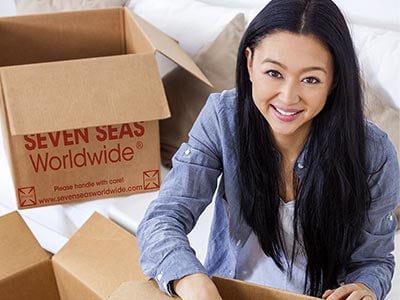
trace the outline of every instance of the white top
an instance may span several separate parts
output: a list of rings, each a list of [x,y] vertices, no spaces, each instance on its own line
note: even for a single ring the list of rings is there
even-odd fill
[[[238,263],[236,273],[236,278],[242,280],[271,287],[298,293],[303,293],[305,280],[305,273],[307,260],[298,243],[296,249],[297,254],[293,263],[292,275],[291,279],[289,272],[290,261],[294,239],[293,219],[294,215],[295,202],[291,201],[286,203],[282,201],[279,210],[282,226],[282,230],[285,248],[289,254],[288,260],[283,261],[285,271],[283,272],[280,270],[271,257],[266,256],[262,249],[254,232],[252,232],[239,254],[238,259]]]

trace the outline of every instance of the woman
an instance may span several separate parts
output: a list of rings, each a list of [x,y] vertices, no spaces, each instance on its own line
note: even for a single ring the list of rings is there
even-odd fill
[[[251,22],[241,41],[237,62],[237,89],[211,95],[191,131],[188,143],[183,144],[174,156],[172,169],[165,179],[158,198],[150,206],[138,230],[142,266],[145,273],[156,279],[161,289],[171,294],[177,294],[184,299],[221,299],[215,286],[208,276],[213,274],[236,278],[296,292],[319,296],[329,300],[340,299],[383,299],[390,289],[394,266],[392,251],[394,246],[393,237],[397,222],[393,212],[399,198],[399,168],[394,148],[386,134],[363,118],[359,71],[350,35],[343,16],[331,0],[272,0]],[[216,189],[215,210],[204,267],[197,259],[186,238],[199,216],[210,202]],[[217,178],[222,174],[220,181],[217,190]]]

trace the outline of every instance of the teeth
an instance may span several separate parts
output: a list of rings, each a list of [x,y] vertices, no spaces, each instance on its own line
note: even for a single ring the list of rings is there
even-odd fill
[[[283,115],[287,116],[291,116],[296,114],[298,112],[287,112],[282,110],[277,107],[275,107],[278,112]]]

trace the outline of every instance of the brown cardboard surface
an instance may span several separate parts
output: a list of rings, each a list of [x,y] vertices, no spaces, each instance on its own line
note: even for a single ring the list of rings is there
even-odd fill
[[[14,212],[1,217],[0,218],[0,299],[7,299],[30,300],[55,300],[59,299],[56,283],[49,255],[42,249],[21,217],[17,212]]]
[[[248,300],[258,299],[279,300],[308,300],[319,299],[314,297],[293,293],[282,290],[270,288],[255,284],[245,282],[240,280],[230,279],[214,276],[212,279],[216,285],[222,298],[225,299]]]
[[[137,243],[133,235],[99,214],[95,213],[57,254],[53,255],[53,264],[60,292],[61,299],[105,299],[123,282],[147,279],[140,270],[139,261],[139,255]]]
[[[154,280],[149,280],[147,281],[125,282],[121,284],[115,292],[110,296],[109,300],[145,300],[149,299],[154,300],[167,300],[172,298],[162,292],[161,292]],[[180,297],[176,297],[173,299],[181,299]]]
[[[238,300],[256,300],[260,299],[277,300],[317,300],[318,298],[292,293],[285,291],[248,283],[247,282],[219,277],[213,277],[212,279],[216,285],[222,298],[229,300],[233,299]],[[120,285],[120,287],[110,296],[109,300],[164,300],[171,299],[170,297],[160,291],[155,281],[153,279],[148,281],[126,282]],[[176,299],[180,299],[178,296]]]
[[[159,168],[160,164],[158,120],[171,116],[156,63],[155,52],[158,48],[178,63],[182,63],[203,80],[208,81],[198,68],[173,40],[140,19],[126,8],[99,10],[0,18],[0,95],[7,149],[19,208],[26,208],[117,196],[156,190],[160,187]]]
[[[0,217],[0,292],[0,299],[37,300],[75,300],[79,299],[106,300],[166,300],[171,298],[161,292],[154,280],[149,280],[142,272],[139,265],[139,251],[135,237],[111,221],[97,213],[93,214],[60,251],[53,256],[51,260],[49,255],[41,248],[18,213],[14,212],[10,214]],[[271,300],[311,300],[316,298],[297,294],[231,279],[219,277],[212,277],[223,299],[248,300],[266,299]]]
[[[0,49],[2,49],[0,56],[0,66],[7,66],[48,62],[94,57],[109,56],[123,54],[125,50],[124,40],[122,38],[124,25],[121,16],[122,12],[121,9],[107,9],[109,10],[80,11],[67,13],[57,13],[23,16],[0,18]]]
[[[164,92],[158,73],[157,65],[152,54],[138,54],[91,59],[66,61],[44,64],[26,65],[2,69],[1,76],[4,98],[9,120],[11,136],[50,132],[114,124],[121,124],[136,121],[150,121],[169,117],[168,104],[159,100],[164,98]],[[25,83],[22,88],[20,82]]]

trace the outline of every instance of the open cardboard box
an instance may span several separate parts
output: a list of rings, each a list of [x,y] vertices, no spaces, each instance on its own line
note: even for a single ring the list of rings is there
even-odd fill
[[[41,248],[17,211],[0,217],[0,299],[34,300],[83,299],[87,300],[91,299],[102,300],[108,299],[111,293],[120,286],[122,282],[128,281],[147,280],[146,276],[141,272],[139,264],[139,252],[135,237],[111,221],[97,213],[93,214],[60,251],[52,257]]]
[[[1,299],[35,300],[82,300],[133,300],[137,299],[146,300],[171,299],[161,292],[154,281],[150,281],[141,271],[139,264],[139,251],[135,237],[113,222],[97,213],[93,214],[59,252],[52,257],[42,249],[17,211],[0,218],[0,291]],[[317,299],[311,297],[300,295],[225,278],[212,277],[224,299],[249,300],[259,299],[280,300],[294,300]]]
[[[237,280],[214,276],[211,280],[215,283],[222,298],[226,300],[315,300],[320,299],[314,297],[297,294],[281,290],[266,287]],[[147,281],[129,282],[124,283],[110,296],[109,300],[167,300],[172,298],[170,297],[160,291],[155,281],[151,280]],[[182,299],[177,297],[174,299]]]
[[[0,18],[0,103],[4,133],[19,209],[77,201],[111,197],[135,193],[158,190],[160,185],[160,158],[158,120],[170,116],[168,106],[155,56],[158,51],[166,56],[206,83],[210,84],[206,77],[177,43],[126,8],[107,9]]]

